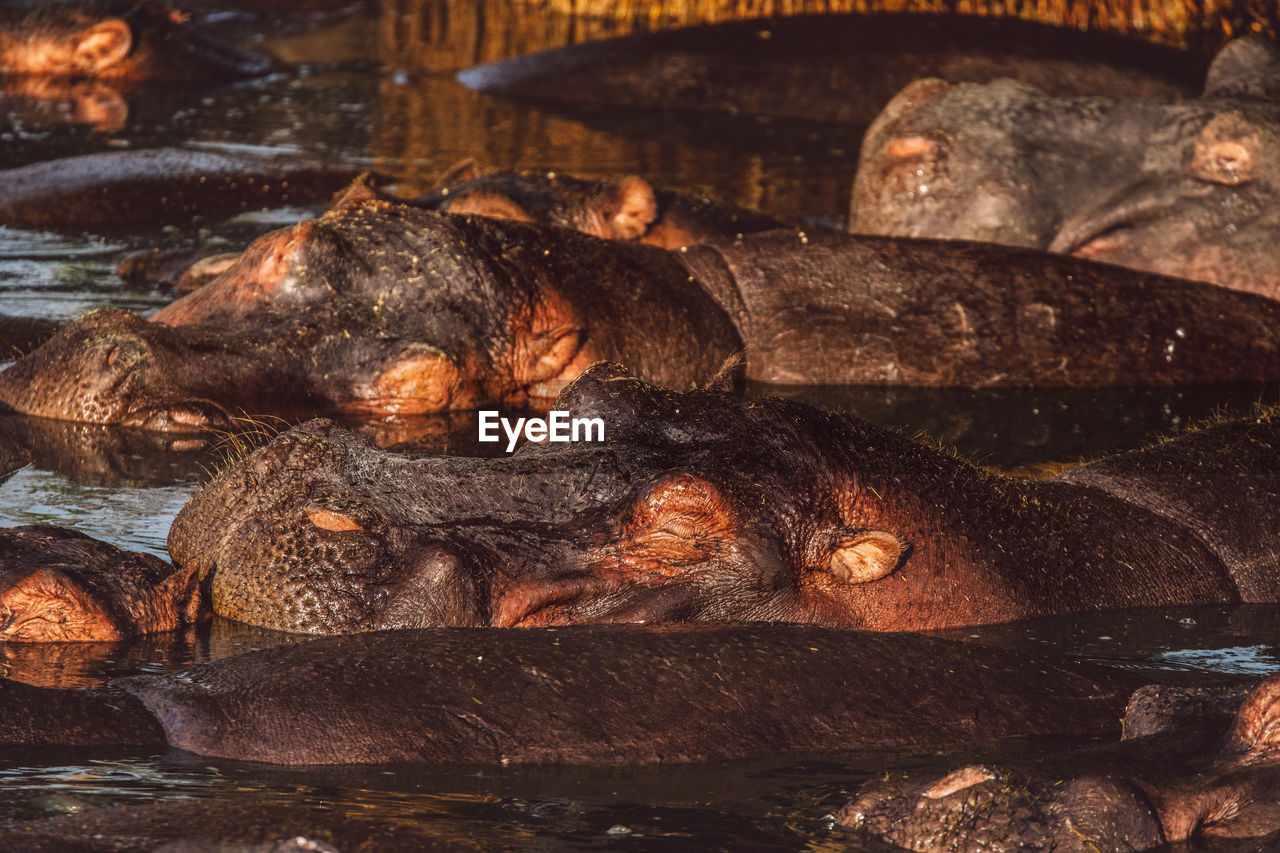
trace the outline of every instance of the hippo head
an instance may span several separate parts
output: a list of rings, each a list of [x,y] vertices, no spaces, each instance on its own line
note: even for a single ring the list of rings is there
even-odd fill
[[[914,81],[890,101],[866,132],[851,201],[849,228],[850,232],[909,237],[948,237],[1023,246],[1043,246],[1052,234],[1058,212],[1039,192],[1034,179],[1035,167],[1021,133],[1024,113],[1043,95],[1036,89],[1007,79],[983,85],[949,83],[935,77]]]
[[[1162,114],[1176,133],[1158,132],[1133,177],[1102,189],[1068,214],[1048,246],[1049,250],[1275,296],[1280,294],[1280,253],[1275,252],[1275,236],[1280,229],[1280,113],[1273,96],[1280,93],[1280,50],[1258,37],[1236,40],[1225,47],[1211,67],[1205,95],[1199,102],[1167,107]]]
[[[264,75],[279,67],[275,61],[202,34],[189,25],[185,14],[159,0],[61,0],[57,2],[7,4],[0,14],[0,73],[99,78],[109,80],[184,82],[246,78]]]
[[[923,774],[871,783],[842,810],[838,820],[846,826],[908,849],[942,849],[960,851],[1043,850],[1144,850],[1197,837],[1252,838],[1280,832],[1280,675],[1274,674],[1255,687],[1240,707],[1225,743],[1194,729],[1176,739],[1138,738],[1116,749],[1030,765],[1003,766],[971,765],[939,777]]]
[[[894,607],[873,597],[856,602],[852,590],[894,573],[923,534],[914,524],[891,523],[883,500],[891,480],[865,461],[921,454],[923,447],[850,419],[786,401],[749,399],[713,391],[671,392],[643,383],[616,366],[596,365],[565,389],[555,406],[572,418],[601,419],[603,442],[527,443],[509,457],[495,459],[417,458],[376,451],[356,436],[322,421],[296,427],[223,472],[188,503],[170,530],[169,551],[179,565],[197,567],[220,614],[284,631],[341,632],[383,627],[446,625],[542,626],[575,622],[772,620],[873,625]],[[896,595],[905,584],[884,584],[885,595]],[[950,479],[956,472],[938,470],[921,475]]]
[[[212,427],[225,428],[232,418],[222,406],[184,390],[181,380],[187,345],[155,335],[149,323],[127,312],[103,308],[79,319],[0,374],[0,402],[26,414],[59,419],[175,431],[192,431]]]
[[[1280,113],[1274,96],[1280,91],[1280,51],[1262,38],[1233,40],[1214,60],[1203,97],[1185,102],[1050,97],[1038,90],[1009,80],[953,85],[933,78],[915,82],[894,98],[867,132],[851,202],[850,231],[884,235],[979,240],[1051,250],[1183,278],[1203,280],[1270,296],[1280,295],[1280,253],[1275,252],[1275,235],[1280,227]]]
[[[55,527],[27,526],[0,530],[0,640],[7,642],[111,642],[143,634],[172,630],[193,621],[199,609],[198,587],[191,571],[174,572],[173,567],[150,555],[124,551],[76,532]]]
[[[473,214],[552,225],[579,231],[605,239],[650,241],[645,238],[658,216],[658,202],[652,186],[639,176],[628,176],[616,181],[590,181],[548,171],[498,172],[481,175],[471,160],[450,171],[436,188],[414,202],[427,208],[455,214]]]

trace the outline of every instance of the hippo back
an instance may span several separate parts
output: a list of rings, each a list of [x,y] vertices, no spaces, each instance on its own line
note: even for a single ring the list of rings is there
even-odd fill
[[[1245,602],[1274,601],[1280,593],[1280,558],[1273,536],[1280,524],[1280,420],[1270,414],[1251,421],[1234,421],[1191,432],[1140,451],[1115,456],[1072,469],[1061,476],[1061,480],[1102,490],[1186,526],[1224,561]]]

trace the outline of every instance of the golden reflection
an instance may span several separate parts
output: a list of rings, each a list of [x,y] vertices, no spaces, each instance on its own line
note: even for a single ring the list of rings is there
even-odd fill
[[[416,71],[450,70],[561,46],[641,32],[744,19],[805,14],[899,12],[1019,17],[1052,25],[1130,35],[1165,44],[1211,53],[1233,36],[1257,31],[1275,40],[1280,34],[1280,5],[1273,0],[382,0],[378,36],[381,56],[388,67]]]

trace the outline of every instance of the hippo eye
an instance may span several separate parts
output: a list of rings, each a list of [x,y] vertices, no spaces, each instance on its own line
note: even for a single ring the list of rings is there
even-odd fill
[[[717,552],[722,543],[732,538],[735,522],[733,513],[714,484],[693,474],[674,474],[666,477],[653,485],[634,507],[631,521],[632,541],[654,556],[671,561],[687,561],[707,559]]]
[[[107,366],[114,366],[119,358],[119,346],[112,346],[105,355],[105,362]]]
[[[366,530],[364,525],[352,515],[333,508],[313,505],[304,508],[304,512],[312,524],[322,529],[335,532],[358,531]]]
[[[1251,181],[1253,177],[1253,158],[1249,147],[1240,140],[1225,140],[1207,144],[1198,143],[1191,167],[1193,175],[1200,180],[1230,186],[1237,186]]]

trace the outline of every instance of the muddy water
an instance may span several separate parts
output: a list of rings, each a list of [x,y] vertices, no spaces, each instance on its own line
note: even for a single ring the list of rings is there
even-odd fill
[[[326,19],[218,17],[217,27],[301,63],[299,72],[214,90],[138,89],[121,93],[129,114],[120,126],[90,126],[63,120],[73,108],[12,93],[0,96],[0,167],[77,153],[168,145],[283,151],[342,161],[396,176],[409,192],[465,156],[501,168],[550,166],[591,177],[636,172],[660,184],[715,195],[782,216],[837,222],[844,208],[858,143],[859,129],[626,113],[565,118],[483,98],[460,87],[448,76],[401,68],[375,15],[365,13]],[[829,817],[859,783],[885,767],[956,760],[931,754],[873,753],[668,769],[526,769],[399,767],[293,770],[210,760],[176,752],[0,751],[0,819],[28,819],[106,805],[195,798],[252,800],[314,807],[318,813],[356,814],[425,829],[444,843],[487,849],[842,849],[855,845]],[[993,467],[1034,474],[1091,454],[1139,445],[1153,435],[1221,411],[1238,412],[1278,399],[1275,386],[1216,386],[1178,389],[1052,392],[755,387],[755,392],[787,394],[926,434]],[[0,524],[46,522],[67,525],[122,546],[163,554],[169,522],[187,497],[234,451],[234,441],[169,437],[3,415],[0,427],[30,449],[34,462],[0,485]],[[161,245],[230,249],[309,212],[287,209],[221,221],[178,222],[145,231],[34,233],[0,228],[0,312],[61,319],[107,304],[147,313],[174,297],[168,292],[123,287],[112,270],[127,251]],[[1257,674],[1280,669],[1280,608],[1252,607],[1109,614],[949,633],[960,639],[1088,656],[1122,666]],[[161,671],[297,639],[219,621],[198,631],[120,646],[0,647],[0,673],[38,685],[91,687],[115,675]],[[466,413],[442,419],[357,425],[385,446],[455,453],[476,453],[474,420]],[[1062,743],[1025,742],[1001,748],[1020,753],[1057,749]]]

